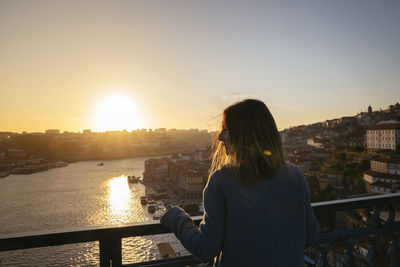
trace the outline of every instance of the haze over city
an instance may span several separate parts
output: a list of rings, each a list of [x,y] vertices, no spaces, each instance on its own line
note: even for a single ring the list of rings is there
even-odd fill
[[[53,128],[70,131],[89,129],[97,131],[148,128],[195,128],[216,130],[216,118],[227,105],[242,98],[259,98],[269,106],[275,117],[279,129],[355,114],[365,110],[370,103],[374,109],[384,108],[398,101],[400,75],[400,3],[396,1],[159,1],[2,1],[0,3],[0,131],[42,131]]]

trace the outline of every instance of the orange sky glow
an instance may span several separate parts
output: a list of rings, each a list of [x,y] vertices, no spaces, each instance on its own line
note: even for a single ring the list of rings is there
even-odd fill
[[[370,103],[374,109],[384,108],[399,101],[400,68],[399,3],[383,1],[364,1],[362,5],[345,1],[299,3],[234,1],[17,1],[0,0],[0,131],[31,132],[58,129],[62,131],[81,131],[88,128],[97,131],[151,128],[196,128],[216,131],[222,110],[229,104],[244,98],[257,98],[265,101],[275,118],[279,129],[355,114],[366,110]]]

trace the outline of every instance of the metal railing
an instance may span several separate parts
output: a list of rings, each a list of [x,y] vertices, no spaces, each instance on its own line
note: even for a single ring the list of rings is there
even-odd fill
[[[81,229],[71,231],[38,233],[33,234],[9,235],[0,237],[0,251],[7,251],[32,248],[99,241],[100,259],[100,266],[184,266],[199,263],[192,255],[186,256],[125,265],[122,265],[122,238],[170,233],[167,229],[160,224],[158,220],[153,222],[149,222],[120,227],[116,227]],[[354,258],[354,243],[359,237],[369,237],[369,248],[367,257],[369,266],[375,266],[374,256],[375,258],[376,245],[381,235],[389,233],[391,236],[391,242],[389,252],[392,266],[398,266],[400,227],[400,222],[395,221],[395,213],[394,204],[400,203],[400,194],[389,194],[315,203],[312,204],[314,211],[317,215],[350,210],[366,208],[374,208],[374,224],[365,227],[349,230],[338,231],[322,234],[319,241],[321,248],[320,256],[318,262],[318,266],[326,266],[328,262],[327,256],[331,248],[332,242],[339,240],[346,240],[348,243],[347,248],[342,260],[342,264],[346,266],[351,266]],[[388,212],[388,216],[383,222],[381,218],[381,209],[387,207]],[[201,216],[191,217],[198,226],[202,218]]]

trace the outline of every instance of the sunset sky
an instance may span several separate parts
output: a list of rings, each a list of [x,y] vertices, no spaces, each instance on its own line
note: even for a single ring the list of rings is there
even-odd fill
[[[216,118],[227,105],[239,99],[256,98],[263,100],[270,108],[280,129],[358,113],[365,110],[370,103],[375,110],[400,101],[400,1],[373,0],[289,1],[150,1],[14,1],[0,1],[0,131],[30,132],[56,128],[62,131],[103,130],[150,128],[195,128],[216,130]]]

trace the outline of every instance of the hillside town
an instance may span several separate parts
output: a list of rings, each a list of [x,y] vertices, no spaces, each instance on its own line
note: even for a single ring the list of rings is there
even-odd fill
[[[301,168],[307,179],[313,201],[321,201],[344,198],[354,195],[365,193],[391,193],[400,191],[400,104],[396,103],[384,110],[374,111],[370,105],[366,111],[351,117],[343,117],[313,124],[294,127],[281,132],[284,151],[287,160],[295,164]]]
[[[12,174],[25,174],[64,166],[71,162],[85,160],[100,160],[142,156],[161,156],[145,160],[143,178],[128,177],[128,182],[141,182],[147,190],[140,200],[144,208],[153,213],[157,205],[180,205],[191,215],[202,215],[202,193],[208,179],[212,153],[212,140],[215,140],[216,133],[197,129],[187,130],[165,129],[107,132],[98,134],[87,129],[81,133],[60,132],[54,128],[42,133],[20,133],[0,132],[0,178]],[[280,132],[285,159],[298,166],[303,172],[310,189],[311,202],[317,202],[400,192],[400,104],[396,103],[383,110],[374,110],[369,105],[367,111],[351,116],[332,119],[312,124],[293,127]],[[367,225],[374,215],[368,210],[349,211],[318,215],[323,232],[351,229]],[[355,266],[366,266],[371,245],[371,239],[367,237],[359,240],[354,244]],[[347,242],[334,242],[327,257],[332,265],[339,266],[346,252]],[[377,259],[376,266],[387,266],[388,259],[385,255],[391,245],[387,239],[383,238],[375,242]],[[310,263],[320,255],[321,247],[313,246],[306,250]],[[153,219],[159,219],[157,214]]]
[[[189,153],[178,153],[174,154],[170,157],[166,157],[155,159],[149,159],[145,161],[145,170],[141,181],[146,187],[146,198],[153,200],[162,200],[164,205],[177,205],[182,207],[191,215],[202,215],[202,192],[207,182],[211,163],[211,148],[210,146],[205,149],[196,151]]]
[[[351,117],[344,117],[313,124],[294,127],[281,132],[284,151],[287,160],[299,166],[304,173],[310,189],[311,201],[314,202],[400,192],[400,105],[397,103],[384,110],[373,111],[370,105],[366,111]],[[334,242],[326,256],[327,262],[332,266],[342,266],[345,258],[351,256],[353,260],[353,266],[371,266],[371,255],[375,255],[374,266],[390,266],[390,258],[386,255],[393,250],[392,237],[366,236],[352,243],[345,241]],[[374,216],[374,211],[366,209],[360,209],[347,212],[339,212],[319,215],[319,220],[322,226],[322,232],[328,232],[353,229],[370,225]],[[311,263],[316,261],[323,248],[319,246],[313,246],[306,250]],[[377,218],[383,223],[389,219],[387,209],[385,209],[384,215]],[[353,251],[350,256],[347,251]],[[350,245],[353,250],[348,250]]]
[[[0,177],[12,174],[30,173],[56,167],[63,167],[69,162],[84,160],[99,160],[140,156],[173,155],[159,159],[151,159],[146,162],[143,182],[150,184],[167,184],[182,198],[201,197],[201,192],[207,180],[210,163],[211,145],[215,133],[197,129],[183,130],[159,128],[130,131],[114,131],[98,133],[86,129],[82,133],[62,132],[53,128],[43,133],[22,133],[0,132]],[[280,132],[286,160],[298,166],[306,177],[311,193],[312,202],[346,198],[353,195],[387,193],[400,191],[400,104],[396,103],[383,110],[374,111],[369,105],[367,111],[351,116],[332,119],[312,124],[293,127]]]
[[[400,104],[396,103],[385,110],[373,111],[371,106],[364,112],[351,117],[344,117],[313,124],[294,127],[280,132],[285,156],[288,161],[300,167],[304,174],[310,189],[312,203],[331,200],[400,192]],[[194,207],[186,204],[201,203],[201,193],[207,182],[208,172],[211,163],[210,158],[211,151],[206,149],[157,159],[150,159],[145,162],[145,169],[143,182],[151,189],[148,195],[155,196],[163,195],[168,199],[163,202],[183,206],[188,213],[192,215],[202,214]],[[373,213],[369,210],[359,210],[348,212],[339,212],[319,215],[319,219],[323,232],[353,229],[367,225],[372,221]],[[391,241],[385,238],[371,242],[371,237],[363,237],[355,243],[353,256],[354,266],[368,266],[370,262],[368,257],[372,252],[376,254],[376,266],[388,266],[390,260],[386,255],[391,247]],[[327,257],[328,262],[334,266],[342,266],[342,260],[346,254],[348,244],[344,241],[333,243]],[[311,267],[317,260],[323,249],[319,246],[312,246],[305,250]],[[376,251],[371,245],[376,246]]]
[[[23,133],[4,132],[0,132],[0,177],[5,177],[11,174],[31,173],[46,170],[54,166],[59,167],[64,166],[68,163],[86,160],[102,160],[135,157],[143,157],[163,155],[170,155],[174,153],[189,152],[210,146],[213,134],[205,130],[193,129],[185,130],[160,128],[158,129],[146,129],[136,130],[129,132],[125,130],[121,131],[93,132],[90,130],[85,130],[81,133],[71,132],[66,131],[61,133],[58,129],[50,129],[43,132]]]
[[[354,195],[367,194],[390,193],[400,191],[400,104],[396,103],[385,110],[373,111],[370,105],[367,112],[363,112],[352,117],[344,117],[308,125],[294,127],[280,132],[285,156],[288,161],[300,167],[306,177],[311,193],[311,200],[314,202],[346,198]],[[175,155],[170,158],[153,159],[147,160],[145,166],[144,181],[153,184],[168,184],[183,198],[196,196],[201,197],[201,192],[207,180],[209,166],[211,162],[209,157],[211,150],[197,150],[194,152]]]

